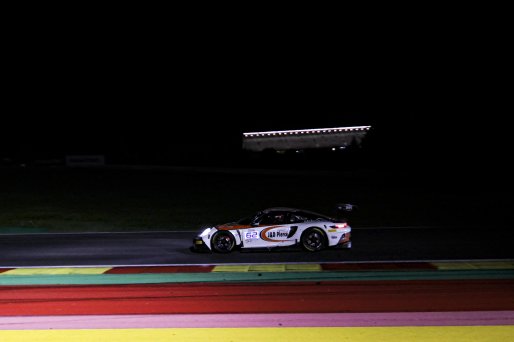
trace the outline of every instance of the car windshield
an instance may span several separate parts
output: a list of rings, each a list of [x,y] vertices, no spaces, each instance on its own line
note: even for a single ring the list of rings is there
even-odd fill
[[[259,213],[248,216],[241,219],[237,221],[238,224],[243,225],[249,225],[253,222],[257,216],[261,214],[260,211]]]

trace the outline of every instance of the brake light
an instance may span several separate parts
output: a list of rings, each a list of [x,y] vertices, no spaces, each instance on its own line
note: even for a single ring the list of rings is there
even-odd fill
[[[339,229],[348,227],[348,224],[346,223],[340,223],[336,224],[332,226],[329,227],[331,228],[339,228]]]

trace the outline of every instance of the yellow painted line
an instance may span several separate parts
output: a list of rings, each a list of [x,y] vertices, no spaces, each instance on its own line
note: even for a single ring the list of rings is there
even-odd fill
[[[296,342],[317,340],[322,341],[351,341],[356,342],[381,341],[385,342],[416,341],[442,342],[447,341],[457,342],[482,341],[513,341],[514,335],[514,326],[463,326],[451,327],[370,327],[322,328],[318,327],[308,328],[181,328],[159,329],[134,329],[62,330],[0,330],[0,342],[24,342],[28,341],[47,342],[89,341],[102,342],[162,342],[169,341],[180,342],[203,341],[217,342],[236,341],[254,342],[287,341]]]
[[[433,262],[432,264],[438,268],[436,269],[443,270],[470,270],[491,269],[495,270],[504,269],[514,269],[514,262],[494,261],[480,261],[478,262]]]
[[[477,268],[472,265],[468,263],[455,263],[449,262],[447,263],[431,263],[435,266],[436,266],[438,270],[468,270],[475,269]]]
[[[284,272],[286,268],[285,269],[285,265],[281,264],[265,264],[261,265],[252,265],[249,267],[249,271],[252,272]]]
[[[86,274],[102,274],[107,271],[111,269],[111,267],[96,268],[90,267],[86,267],[84,268],[19,268],[6,271],[0,274],[0,275],[49,275]]]
[[[322,271],[322,268],[320,264],[287,264],[286,267],[286,271],[295,271],[308,272],[310,271],[315,272]]]
[[[317,264],[261,264],[257,265],[220,265],[213,268],[212,272],[297,272],[322,271],[321,265]]]
[[[213,268],[211,272],[248,272],[249,268],[249,266],[247,265],[218,265]]]

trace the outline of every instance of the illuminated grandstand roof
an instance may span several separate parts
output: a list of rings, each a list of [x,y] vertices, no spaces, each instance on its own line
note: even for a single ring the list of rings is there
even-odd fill
[[[244,138],[258,137],[288,135],[298,135],[315,134],[338,133],[342,132],[363,131],[368,131],[372,126],[352,126],[348,127],[343,127],[325,128],[309,129],[289,130],[273,131],[251,132],[243,133]]]
[[[353,126],[349,127],[343,127],[323,128],[309,129],[251,132],[243,133],[243,149],[257,152],[272,149],[276,151],[311,149],[314,148],[335,148],[344,149],[355,141],[358,145],[367,133],[371,126]]]

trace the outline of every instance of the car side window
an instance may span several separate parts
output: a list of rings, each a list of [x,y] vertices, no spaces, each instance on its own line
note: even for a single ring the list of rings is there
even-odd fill
[[[289,220],[290,223],[301,223],[305,221],[306,219],[300,215],[296,214],[291,214]]]
[[[309,213],[300,213],[302,214],[298,216],[301,216],[303,220],[302,222],[311,221],[317,221],[321,220],[321,221],[325,220],[325,218]]]
[[[264,215],[258,220],[259,225],[269,225],[273,224],[272,219],[272,217],[269,213]]]
[[[286,214],[284,213],[275,213],[274,216],[274,224],[285,224],[286,222]]]
[[[285,221],[286,216],[284,213],[276,212],[272,212],[264,215],[263,216],[260,220],[259,224],[262,225],[273,225],[286,224],[286,219]]]

